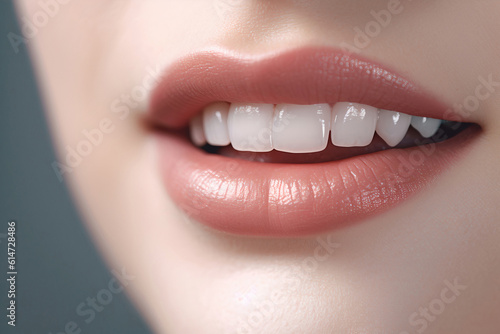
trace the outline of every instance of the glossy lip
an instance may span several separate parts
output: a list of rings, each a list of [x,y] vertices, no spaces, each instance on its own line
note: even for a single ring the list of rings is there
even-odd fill
[[[332,162],[304,165],[263,163],[253,162],[209,154],[197,149],[184,138],[165,131],[156,131],[160,156],[160,170],[171,199],[192,218],[215,229],[237,234],[267,236],[301,236],[341,227],[383,211],[401,202],[433,180],[441,172],[466,151],[478,130],[474,127],[445,142],[404,149],[392,149]],[[445,105],[409,81],[386,68],[362,58],[334,49],[319,47],[307,47],[259,56],[245,56],[223,50],[204,51],[187,56],[170,66],[152,96],[148,115],[155,125],[172,128],[185,127],[190,118],[201,111],[204,106],[214,101],[312,104],[345,101],[363,103],[380,108],[404,112],[409,114],[444,119],[446,111]]]
[[[217,49],[204,51],[186,56],[167,68],[160,83],[153,92],[150,102],[149,116],[157,123],[170,128],[179,128],[187,125],[189,119],[201,111],[204,106],[216,101],[243,102],[309,104],[321,103],[356,102],[384,109],[404,112],[413,115],[445,119],[447,106],[408,80],[382,66],[363,58],[334,49],[322,47],[306,47],[279,52],[253,56],[243,55],[226,50]]]

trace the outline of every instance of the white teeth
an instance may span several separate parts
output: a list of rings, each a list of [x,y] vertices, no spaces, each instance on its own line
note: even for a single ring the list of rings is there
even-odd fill
[[[441,124],[441,120],[432,118],[424,117],[413,116],[412,119],[411,124],[424,138],[428,138],[433,136],[437,131]]]
[[[332,118],[332,143],[337,146],[345,147],[366,146],[370,144],[373,138],[377,121],[377,109],[370,106],[356,103],[340,102],[333,107]]]
[[[305,153],[318,152],[324,150],[327,145],[330,128],[331,118],[331,107],[327,104],[304,105],[280,104],[276,106],[273,123],[272,140],[274,149],[285,152],[296,153]]]
[[[217,102],[219,103],[214,103],[206,107],[203,112],[203,122],[204,130],[207,142],[212,145],[217,146],[225,146],[230,144],[230,141],[228,131],[228,120],[227,122],[229,108],[229,104],[224,102]]]
[[[403,113],[386,110],[379,110],[379,115],[376,128],[377,133],[389,146],[393,147],[399,144],[406,134],[410,124],[411,120],[411,116]]]
[[[193,143],[197,146],[202,146],[206,144],[206,138],[204,133],[202,116],[200,113],[190,120],[190,136]]]
[[[232,145],[235,150],[243,151],[266,152],[273,150],[271,131],[274,109],[274,104],[249,104],[233,103],[230,108],[228,119],[229,136]]]
[[[323,151],[327,147],[329,134],[331,130],[331,140],[334,145],[340,147],[358,147],[367,146],[372,142],[375,131],[391,147],[396,146],[403,140],[411,124],[424,138],[432,137],[438,130],[442,121],[438,119],[414,116],[394,111],[380,109],[359,103],[341,102],[337,103],[332,107],[327,104],[301,105],[291,104],[279,104],[237,103],[217,102],[206,107],[202,113],[192,118],[190,122],[190,134],[192,142],[199,147],[207,143],[214,146],[225,146],[231,144],[236,151],[267,152],[274,150],[292,153],[310,153]]]

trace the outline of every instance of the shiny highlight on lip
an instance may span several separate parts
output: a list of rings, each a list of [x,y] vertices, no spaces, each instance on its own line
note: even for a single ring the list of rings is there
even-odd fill
[[[399,203],[426,185],[448,166],[450,162],[459,157],[457,150],[464,151],[477,129],[468,129],[463,133],[445,142],[404,149],[393,149],[334,162],[306,165],[296,165],[252,162],[205,153],[194,147],[183,138],[167,133],[159,134],[159,148],[161,153],[161,166],[167,188],[173,199],[190,217],[216,229],[235,234],[270,236],[293,236],[304,235],[341,227],[387,209]]]
[[[153,93],[150,104],[149,117],[156,123],[171,128],[180,128],[186,126],[191,118],[212,102],[221,101],[235,102],[282,103],[306,105],[322,103],[353,102],[365,104],[382,109],[398,111],[417,116],[445,119],[446,106],[416,85],[386,67],[369,61],[360,56],[325,47],[307,47],[256,56],[241,55],[227,50],[212,50],[199,52],[185,57],[174,63],[164,72],[163,79]]]
[[[265,236],[300,236],[342,227],[388,209],[400,203],[430,183],[453,162],[466,152],[479,130],[473,126],[447,141],[415,147],[392,149],[329,162],[305,164],[282,164],[253,162],[207,153],[195,147],[185,138],[168,131],[158,130],[157,134],[161,173],[167,190],[177,205],[193,219],[213,228],[230,233]],[[182,128],[207,105],[216,101],[309,104],[349,101],[423,117],[445,119],[445,106],[416,85],[384,67],[357,56],[347,54],[335,49],[319,47],[308,47],[260,56],[245,56],[223,51],[206,51],[187,56],[167,68],[163,79],[153,93],[148,116],[158,128]]]

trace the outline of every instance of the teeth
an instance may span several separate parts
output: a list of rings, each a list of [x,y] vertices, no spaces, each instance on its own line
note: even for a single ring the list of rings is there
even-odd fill
[[[366,146],[370,144],[373,138],[377,121],[377,109],[370,106],[356,103],[340,102],[333,107],[332,120],[332,143],[337,146],[343,147]]]
[[[296,153],[305,153],[318,152],[324,150],[327,145],[330,128],[331,118],[331,109],[328,104],[304,105],[281,104],[276,106],[274,117],[272,133],[272,140],[274,149],[285,152]]]
[[[205,108],[203,112],[203,122],[204,130],[207,142],[211,145],[218,146],[225,146],[230,144],[230,141],[228,131],[228,118],[229,104],[224,102],[217,102],[219,103],[214,103]]]
[[[192,142],[199,147],[207,143],[214,146],[225,146],[231,144],[236,151],[267,152],[274,150],[292,153],[310,153],[323,151],[328,143],[328,139],[331,129],[331,141],[335,146],[344,147],[362,147],[370,144],[376,131],[381,138],[391,147],[396,146],[403,140],[411,124],[424,138],[432,137],[438,130],[442,121],[438,119],[414,116],[394,111],[378,109],[364,104],[345,102],[336,103],[333,108],[326,104],[303,105],[287,104],[277,104],[237,103],[217,102],[206,107],[202,113],[192,118],[190,122],[190,134]]]
[[[441,120],[432,118],[424,117],[413,116],[412,119],[411,124],[423,137],[428,138],[433,136],[437,131],[441,124]]]
[[[228,118],[229,137],[232,145],[235,150],[244,151],[263,152],[267,152],[273,149],[271,137],[271,131],[274,109],[274,104],[249,104],[233,103],[230,108]]]
[[[201,113],[195,116],[195,117],[191,119],[190,124],[190,136],[193,143],[197,146],[202,146],[206,144],[206,139],[203,127],[203,122]]]
[[[400,143],[405,136],[409,127],[411,120],[411,116],[403,113],[386,110],[379,110],[379,114],[376,129],[377,134],[389,145],[393,147]]]

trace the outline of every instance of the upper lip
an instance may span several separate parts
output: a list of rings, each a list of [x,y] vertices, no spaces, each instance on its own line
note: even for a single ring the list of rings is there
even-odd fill
[[[207,105],[216,101],[241,102],[308,104],[346,102],[355,102],[370,105],[377,108],[403,112],[411,115],[444,119],[446,114],[446,106],[426,91],[409,80],[402,77],[392,70],[356,55],[325,47],[306,47],[259,55],[245,55],[222,49],[211,49],[188,55],[168,67],[158,85],[152,94],[149,111],[149,115],[155,123],[172,128],[184,127],[192,117]]]
[[[300,235],[323,231],[356,221],[394,206],[426,185],[470,147],[468,139],[478,132],[473,129],[424,151],[419,147],[389,150],[326,163],[309,165],[258,163],[205,153],[169,131],[158,132],[161,173],[171,197],[184,211],[195,216],[197,220],[210,226],[230,233],[282,236]],[[182,128],[209,103],[217,101],[279,104],[283,103],[304,104],[347,102],[359,103],[418,116],[445,119],[447,108],[430,93],[388,68],[355,55],[324,47],[304,47],[257,56],[216,49],[191,54],[170,65],[152,94],[148,116],[158,125],[169,128]]]

